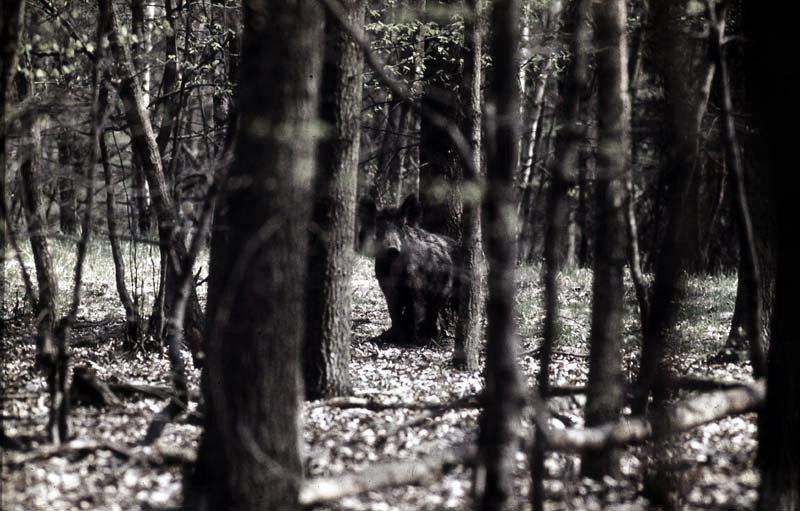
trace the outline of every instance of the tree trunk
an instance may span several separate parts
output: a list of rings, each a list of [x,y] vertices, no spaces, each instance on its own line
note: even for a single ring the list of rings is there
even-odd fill
[[[6,199],[7,195],[5,174],[6,164],[6,105],[7,93],[11,85],[11,79],[16,71],[17,63],[17,51],[20,46],[19,41],[22,31],[25,1],[21,0],[0,0],[0,11],[4,13],[0,20],[0,169],[3,169],[3,178],[0,182],[0,233],[0,272],[5,277],[6,256],[9,242],[7,229],[10,224],[7,208]],[[0,283],[0,309],[5,310],[5,299],[7,295],[6,278],[1,278]],[[4,335],[4,322],[0,321],[0,336]]]
[[[597,203],[590,361],[585,417],[587,428],[617,420],[623,404],[622,346],[623,324],[623,275],[626,258],[625,179],[629,155],[630,104],[628,94],[627,46],[625,38],[626,9],[624,0],[609,0],[594,5],[595,34],[597,53],[598,102]],[[598,479],[606,475],[617,476],[619,471],[618,461],[619,453],[611,448],[600,451],[587,451],[582,458],[581,466],[583,475]]]
[[[114,264],[116,288],[125,312],[126,320],[125,337],[123,341],[123,349],[131,351],[141,347],[142,338],[140,310],[130,294],[125,281],[125,265],[119,240],[120,230],[117,222],[116,197],[107,145],[101,133],[99,141],[99,146],[106,190],[106,213],[109,243]],[[105,90],[100,94],[108,94]]]
[[[133,151],[138,158],[146,178],[153,207],[157,215],[162,274],[158,296],[151,321],[155,326],[155,336],[161,338],[164,331],[164,318],[173,313],[177,296],[178,273],[192,270],[181,268],[187,251],[181,236],[176,232],[177,214],[166,180],[156,139],[143,98],[141,87],[134,69],[129,51],[122,43],[119,36],[119,25],[113,5],[107,0],[100,0],[101,8],[106,14],[104,29],[109,36],[111,54],[115,60],[120,81],[119,94],[132,137]],[[184,327],[188,336],[201,336],[206,326],[194,283],[190,288],[191,297]],[[163,303],[163,311],[159,305]]]
[[[759,453],[758,458],[762,476],[758,509],[762,511],[800,511],[800,395],[800,378],[797,371],[797,363],[800,358],[800,349],[796,329],[796,294],[800,281],[796,262],[800,259],[794,223],[782,221],[779,225],[779,243],[784,247],[778,256],[775,299],[771,330],[770,349],[768,359],[768,382],[766,403],[759,413]],[[787,184],[779,194],[778,207],[784,219],[796,214],[796,195],[789,183],[794,178],[786,177]],[[783,135],[771,138],[777,143],[773,147],[780,152],[775,161],[788,161],[794,141]],[[767,129],[772,135],[783,126],[783,114],[769,113],[769,121],[780,122]],[[786,144],[783,149],[777,149],[779,143]],[[791,89],[781,87],[787,94]]]
[[[522,395],[522,384],[518,364],[513,312],[515,287],[514,266],[516,261],[514,224],[515,202],[514,178],[519,127],[518,54],[518,31],[519,3],[511,1],[495,1],[492,6],[490,56],[494,65],[494,75],[490,78],[487,103],[491,102],[495,117],[489,121],[494,128],[487,131],[487,190],[483,205],[484,233],[488,264],[487,339],[485,388],[486,404],[479,420],[479,465],[475,472],[484,474],[476,479],[484,481],[484,487],[476,488],[480,509],[489,510],[514,509],[512,486],[512,476],[516,447],[515,437],[520,426]]]
[[[222,82],[234,86],[238,83],[239,73],[239,51],[241,34],[238,28],[240,20],[240,10],[235,0],[212,0],[212,4],[215,8],[214,23],[224,35],[222,39],[224,43],[221,50],[224,68],[218,71]],[[213,103],[215,128],[225,127],[222,143],[217,145],[221,147],[223,152],[227,152],[233,142],[238,111],[235,99],[229,93],[214,94]]]
[[[776,205],[778,222],[776,226],[777,268],[774,305],[771,320],[771,335],[768,359],[767,393],[765,406],[758,412],[758,464],[761,471],[761,481],[758,511],[800,511],[800,382],[797,365],[800,360],[800,341],[797,335],[797,291],[800,286],[798,263],[800,259],[800,246],[797,242],[797,225],[792,219],[797,218],[797,191],[794,185],[796,172],[795,167],[796,137],[792,130],[786,130],[785,119],[797,117],[797,104],[789,99],[796,95],[797,69],[778,66],[774,62],[789,62],[794,51],[795,28],[791,16],[776,17],[763,9],[763,4],[750,1],[744,3],[744,18],[749,43],[746,48],[748,80],[748,96],[752,98],[753,111],[766,158],[762,162],[761,170],[772,176],[774,186],[768,195]]]
[[[308,278],[306,282],[307,317],[303,360],[307,399],[347,395],[350,391],[351,290],[356,192],[356,174],[358,166],[362,83],[363,52],[342,27],[332,16],[327,16],[325,31],[325,52],[321,90],[321,120],[332,128],[328,137],[321,142],[318,149],[318,172],[315,178],[313,207],[309,246]],[[350,24],[363,27],[365,0],[354,0],[343,4]]]
[[[380,145],[380,153],[377,174],[384,176],[383,180],[387,183],[383,195],[385,204],[394,207],[398,207],[404,198],[400,195],[402,187],[402,167],[400,163],[401,157],[400,147],[401,143],[401,125],[403,124],[406,110],[403,102],[395,100],[384,105],[386,121]]]
[[[53,264],[48,245],[48,229],[45,215],[44,200],[40,174],[41,144],[41,121],[37,119],[27,119],[28,126],[20,148],[21,155],[20,172],[23,195],[23,201],[29,236],[34,262],[38,287],[38,297],[35,306],[36,319],[37,361],[48,366],[56,362],[57,352],[53,337],[56,321],[58,288],[53,269]]]
[[[462,130],[469,138],[472,149],[473,166],[462,165],[464,173],[461,183],[462,208],[460,245],[462,269],[458,281],[458,307],[455,333],[454,350],[452,359],[455,366],[468,370],[476,370],[479,362],[479,347],[482,336],[481,321],[483,306],[482,280],[483,274],[483,260],[480,239],[480,213],[479,192],[481,185],[481,123],[482,115],[481,92],[482,76],[481,69],[484,2],[480,0],[471,0],[468,4],[469,9],[465,26],[464,69],[463,78],[464,84],[461,102],[466,107]],[[477,173],[469,172],[472,167]]]
[[[551,356],[559,336],[559,275],[564,264],[563,251],[565,244],[564,235],[568,218],[567,192],[575,183],[574,169],[577,165],[582,138],[580,99],[587,85],[588,26],[588,20],[590,4],[588,0],[580,0],[569,3],[564,10],[562,36],[573,52],[560,84],[561,98],[556,110],[557,122],[562,127],[556,135],[555,148],[549,193],[547,199],[547,223],[545,235],[543,284],[545,305],[539,373],[537,377],[538,392],[544,400],[549,396]],[[531,454],[531,475],[534,488],[531,493],[532,506],[539,511],[544,507],[543,483],[544,471],[544,443],[537,441]]]
[[[0,100],[2,104],[2,112],[5,113],[5,107],[6,95],[11,86],[11,81],[16,72],[19,43],[23,30],[25,4],[24,0],[0,0],[0,11],[4,12],[0,23]],[[5,155],[5,144],[0,149]],[[5,134],[5,125],[2,125],[2,133]],[[1,118],[5,121],[5,115]]]
[[[60,230],[64,235],[76,235],[79,222],[77,210],[77,198],[74,180],[71,176],[77,168],[76,147],[78,140],[70,131],[65,129],[58,133],[58,160],[61,175],[57,180]]]
[[[302,383],[300,352],[303,336],[303,298],[315,147],[318,78],[320,74],[322,16],[319,5],[313,0],[291,3],[265,0],[245,3],[240,86],[240,127],[234,161],[216,216],[211,249],[208,313],[206,400],[206,423],[194,472],[186,481],[185,507],[189,509],[298,510],[298,490],[303,475],[300,453],[299,409]]]
[[[166,149],[170,138],[174,131],[178,113],[181,105],[181,96],[177,94],[179,76],[175,22],[176,14],[172,4],[172,0],[165,0],[165,18],[171,30],[165,32],[165,64],[160,88],[162,96],[160,102],[160,126],[156,138],[156,143],[168,181],[174,183],[177,178],[168,171],[171,159],[166,158]],[[173,148],[173,155],[176,149]]]
[[[692,58],[695,43],[686,28],[682,7],[667,0],[660,0],[652,5],[656,44],[655,52],[667,102],[666,149],[663,173],[667,192],[666,204],[667,216],[664,238],[656,253],[655,270],[647,321],[645,326],[641,361],[633,407],[637,414],[646,408],[648,396],[652,392],[656,401],[664,400],[666,391],[662,385],[667,369],[664,365],[677,313],[684,291],[684,272],[698,251],[697,221],[698,217],[698,200],[693,195],[699,178],[696,167],[700,125],[708,95],[707,76],[712,70],[706,64],[699,73]]]
[[[747,203],[750,207],[759,277],[759,296],[761,303],[761,313],[762,339],[766,340],[770,339],[770,329],[772,322],[772,311],[775,294],[776,276],[777,232],[779,224],[774,195],[776,174],[763,172],[763,162],[770,160],[771,156],[764,138],[757,135],[760,128],[754,123],[750,125],[747,131],[756,135],[744,135],[737,133],[743,140],[743,155],[744,179]],[[748,347],[754,335],[746,313],[747,274],[743,258],[740,262],[736,301],[728,337],[724,346],[712,359],[712,361],[735,362],[746,360]],[[751,118],[759,119],[761,106],[757,93],[748,92],[746,106]],[[764,350],[768,349],[765,343]]]
[[[753,221],[747,194],[747,185],[734,122],[726,48],[724,44],[725,8],[721,8],[721,14],[716,12],[716,6],[711,5],[710,18],[712,54],[716,56],[719,73],[719,84],[724,122],[724,139],[726,163],[732,174],[731,185],[734,199],[740,246],[739,284],[737,291],[737,308],[743,309],[743,322],[748,328],[751,364],[756,379],[766,375],[766,361],[764,356],[763,305],[763,292],[771,286],[762,282],[761,269]]]
[[[458,95],[455,90],[461,74],[457,61],[447,57],[458,53],[458,48],[454,45],[448,45],[446,51],[440,51],[434,46],[448,44],[444,38],[440,40],[433,38],[426,43],[428,47],[425,52],[425,88],[421,100],[421,109],[431,114],[422,113],[420,129],[420,156],[419,193],[423,214],[422,223],[425,228],[435,233],[447,235],[456,240],[460,238],[461,201],[457,180],[461,176],[460,159],[444,127],[433,119],[430,114],[445,120],[454,125],[458,125],[463,115],[460,109]],[[432,0],[427,2],[426,9],[456,9],[454,3],[449,0]],[[445,81],[442,77],[449,77]]]

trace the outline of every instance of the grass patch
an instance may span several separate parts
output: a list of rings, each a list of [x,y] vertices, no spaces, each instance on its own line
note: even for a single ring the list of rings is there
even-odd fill
[[[689,371],[696,372],[706,370],[705,358],[719,350],[727,338],[736,298],[737,278],[735,274],[691,275],[687,280],[684,300],[678,312],[674,344],[671,356],[676,370],[682,373]],[[559,276],[560,332],[555,349],[567,347],[572,351],[588,354],[591,340],[592,273],[591,269],[565,268]],[[544,312],[541,267],[537,265],[518,267],[517,277],[516,316],[518,331],[526,344],[537,346],[541,343]],[[622,353],[624,368],[631,379],[638,369],[638,362],[641,351],[642,335],[639,309],[631,279],[626,271],[625,282]]]
[[[89,319],[124,318],[124,311],[117,294],[114,265],[109,244],[105,239],[93,239],[89,243],[83,268],[81,304],[78,313],[79,318]],[[158,289],[160,258],[158,246],[152,243],[121,241],[121,251],[124,259],[126,282],[129,291],[145,313],[149,313]],[[36,276],[33,258],[29,243],[21,241],[19,259],[9,249],[5,263],[4,276],[7,290],[2,312],[4,317],[31,314],[31,304],[25,300],[25,291],[19,261],[21,260],[31,278],[36,294]],[[77,247],[76,240],[64,238],[49,238],[48,244],[58,291],[59,316],[66,313],[73,293]],[[202,279],[207,271],[208,252],[203,250],[195,267],[195,273],[200,269]],[[203,285],[200,293],[205,295]]]

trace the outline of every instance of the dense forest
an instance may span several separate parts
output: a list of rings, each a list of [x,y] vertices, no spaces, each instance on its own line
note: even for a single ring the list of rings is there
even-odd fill
[[[792,365],[800,362],[800,343],[790,317],[797,280],[793,198],[791,20],[751,0],[384,0],[96,0],[0,0],[2,220],[2,507],[74,509],[242,509],[727,509],[800,510],[800,382]],[[124,482],[132,465],[151,486],[147,497],[94,495],[86,471]],[[692,492],[693,483],[721,470],[750,475],[722,499]],[[394,381],[412,397],[392,400],[378,389]],[[120,415],[130,421],[112,440],[101,435]],[[432,426],[441,418],[455,433],[442,440]],[[397,487],[417,487],[426,496],[398,497]],[[161,474],[178,485],[157,498]],[[702,458],[686,458],[686,447],[702,444]],[[35,489],[39,479],[52,482],[58,493]],[[343,420],[352,408],[375,416]]]

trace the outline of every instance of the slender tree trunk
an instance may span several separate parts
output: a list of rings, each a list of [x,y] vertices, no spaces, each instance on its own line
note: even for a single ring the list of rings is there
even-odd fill
[[[321,51],[322,17],[320,6],[313,0],[291,3],[264,0],[245,3],[240,89],[241,116],[235,159],[215,219],[216,226],[212,239],[208,306],[209,324],[207,341],[206,424],[193,474],[186,481],[186,509],[299,510],[298,491],[302,476],[299,423],[302,376],[299,357],[304,334],[303,284],[307,267],[307,235],[315,154],[314,139]]]
[[[145,184],[146,180],[138,157],[135,153],[132,157],[131,171],[132,175],[131,200],[129,205],[130,223],[134,236],[141,236],[151,232],[152,216],[152,211],[148,203],[148,192]],[[131,0],[130,4],[131,16],[131,29],[137,40],[130,43],[130,51],[134,69],[143,71],[142,78],[143,96],[147,99],[149,92],[148,88],[150,72],[142,63],[142,58],[151,49],[146,24],[146,13],[147,7],[144,0]]]
[[[309,246],[308,278],[306,282],[307,322],[303,359],[307,398],[312,399],[345,395],[350,392],[351,288],[356,192],[356,174],[358,166],[362,83],[363,53],[333,16],[327,16],[325,32],[326,43],[321,90],[321,121],[332,127],[329,136],[321,142],[318,151],[318,172],[315,179],[314,201]],[[350,24],[363,27],[365,0],[352,0],[343,4]]]
[[[558,122],[562,127],[556,135],[555,147],[556,155],[553,161],[547,207],[547,224],[545,236],[543,285],[544,289],[545,313],[543,325],[540,368],[537,378],[538,392],[544,400],[549,396],[550,374],[550,363],[553,350],[558,340],[560,326],[558,321],[560,307],[558,297],[560,293],[558,277],[564,264],[563,254],[565,245],[564,237],[568,215],[567,193],[575,182],[574,169],[577,165],[582,137],[580,100],[586,85],[589,25],[588,21],[590,0],[578,0],[565,7],[562,36],[572,50],[572,58],[568,64],[560,85],[561,99],[556,112]],[[531,471],[533,488],[531,496],[534,509],[540,511],[544,505],[543,485],[545,452],[543,442],[536,442],[531,457]]]
[[[23,201],[27,221],[29,238],[35,266],[38,289],[38,298],[34,308],[36,315],[34,322],[36,329],[36,364],[45,371],[49,397],[49,416],[47,428],[48,438],[55,446],[65,441],[68,434],[67,414],[68,410],[68,395],[66,389],[67,352],[61,330],[57,328],[58,289],[47,239],[48,234],[40,172],[41,144],[41,119],[28,117],[25,121],[27,125],[21,149],[22,159],[19,172],[22,181]]]
[[[116,196],[107,145],[102,134],[99,143],[106,190],[106,212],[109,243],[111,250],[115,273],[115,282],[118,294],[126,315],[125,338],[123,342],[123,348],[127,350],[141,348],[141,320],[139,308],[132,298],[125,281],[125,264],[119,238],[120,231],[117,221]]]
[[[402,169],[399,163],[401,158],[400,149],[400,126],[405,112],[401,101],[389,102],[383,107],[387,111],[385,125],[380,146],[380,153],[378,167],[378,173],[384,176],[387,183],[384,196],[386,204],[393,207],[398,207],[404,198],[400,195],[402,176]]]
[[[483,272],[482,267],[483,261],[480,240],[480,222],[479,191],[482,185],[481,176],[468,171],[473,167],[479,174],[481,167],[481,88],[482,80],[481,65],[483,36],[481,23],[484,9],[482,0],[470,0],[465,27],[464,72],[464,84],[461,102],[466,107],[462,131],[470,137],[473,160],[473,166],[464,165],[461,185],[462,208],[460,245],[462,269],[458,279],[458,307],[453,357],[454,366],[473,371],[478,368],[483,304],[482,280]]]
[[[222,83],[227,83],[234,87],[238,83],[239,73],[239,61],[240,33],[238,29],[240,13],[238,3],[233,0],[212,0],[212,4],[216,7],[217,16],[215,22],[223,32],[222,59],[224,63],[224,70],[220,70]],[[238,111],[233,95],[225,94],[215,94],[213,99],[215,127],[218,129],[222,127],[226,128],[221,146],[223,152],[227,152],[233,141]]]
[[[21,145],[20,175],[22,184],[23,200],[30,242],[35,266],[38,289],[37,302],[35,308],[37,337],[37,361],[48,366],[56,362],[57,350],[53,340],[53,334],[56,322],[57,306],[57,284],[53,270],[53,264],[48,245],[48,234],[40,172],[41,144],[41,121],[37,119],[27,119],[28,127]]]
[[[160,102],[163,106],[159,110],[161,114],[160,125],[156,138],[156,144],[162,159],[162,166],[169,182],[174,182],[176,176],[172,176],[167,170],[170,166],[166,154],[166,150],[170,137],[173,133],[181,103],[180,95],[177,94],[179,76],[176,35],[175,10],[171,0],[164,0],[165,14],[164,18],[168,23],[171,29],[165,33],[165,63],[160,90],[162,98]]]
[[[0,0],[0,10],[3,14],[0,18],[0,178],[0,199],[2,203],[0,207],[0,267],[0,273],[5,274],[5,265],[8,240],[7,228],[10,224],[8,216],[7,205],[5,201],[7,196],[5,187],[6,151],[6,105],[7,93],[11,86],[11,80],[15,73],[17,66],[17,51],[20,46],[20,39],[22,32],[25,2],[21,0]],[[4,277],[0,281],[0,308],[4,305],[7,291]],[[3,323],[0,321],[0,335],[3,335]]]
[[[488,101],[494,112],[487,135],[487,189],[483,207],[485,244],[488,262],[487,339],[485,396],[486,404],[479,421],[479,472],[483,472],[484,488],[477,488],[480,509],[488,510],[514,509],[511,483],[516,447],[515,437],[520,424],[522,397],[522,384],[518,364],[513,312],[515,284],[514,273],[515,258],[513,220],[516,209],[514,183],[519,125],[519,94],[517,82],[518,60],[518,36],[519,4],[513,0],[493,2],[491,13],[491,31],[490,53],[494,66],[494,74],[490,79]]]
[[[122,44],[119,34],[119,25],[114,6],[107,0],[99,0],[105,23],[104,28],[109,37],[111,54],[115,60],[120,81],[119,94],[132,137],[133,151],[138,157],[143,169],[158,222],[159,245],[162,271],[160,287],[156,303],[163,304],[163,311],[157,304],[151,322],[155,324],[156,336],[160,338],[164,331],[164,319],[174,311],[177,289],[178,275],[186,255],[186,248],[180,235],[176,232],[177,220],[176,210],[169,191],[156,139],[143,98],[141,87],[134,69],[128,49]],[[200,337],[206,325],[196,292],[196,286],[191,285],[191,297],[184,327],[188,336]]]
[[[67,129],[58,132],[58,161],[62,175],[57,179],[60,231],[66,235],[75,235],[78,229],[79,219],[77,212],[77,198],[75,186],[75,180],[70,176],[77,168],[75,145],[77,141],[75,136]]]
[[[596,224],[590,362],[585,416],[587,428],[611,422],[617,419],[623,405],[622,359],[623,307],[624,284],[623,277],[626,255],[627,235],[625,219],[625,181],[630,149],[629,135],[630,105],[628,93],[627,46],[625,38],[626,9],[624,0],[609,0],[594,5],[595,35],[597,49],[598,107],[598,139],[597,220]],[[587,451],[582,457],[581,467],[584,475],[598,479],[606,475],[618,476],[618,450],[608,449],[601,451]]]
[[[424,227],[433,232],[446,235],[458,240],[460,236],[461,201],[457,180],[462,174],[459,157],[444,128],[432,119],[430,115],[422,114],[420,129],[420,178],[419,191],[423,214],[422,222]],[[447,52],[440,52],[438,47],[433,51],[426,51],[425,74],[425,88],[421,100],[421,109],[458,126],[463,114],[459,109],[459,99],[455,89],[461,73],[456,61],[450,59],[446,56],[458,53],[458,48],[444,40],[429,43],[437,46],[449,44]],[[451,0],[429,0],[426,5],[426,9],[442,9],[455,8]],[[443,77],[448,77],[447,83],[443,83]]]
[[[728,68],[724,43],[725,11],[724,7],[718,18],[715,4],[709,2],[712,54],[716,56],[722,100],[722,107],[724,118],[724,135],[726,162],[733,175],[732,184],[741,251],[740,255],[739,288],[737,292],[737,305],[741,301],[744,308],[744,322],[749,328],[750,360],[756,379],[766,375],[766,362],[763,350],[764,345],[762,325],[763,305],[761,291],[764,289],[756,244],[755,233],[746,191],[745,174],[735,129]]]
[[[646,408],[648,396],[652,393],[657,404],[666,398],[666,389],[663,384],[667,370],[665,362],[677,313],[684,291],[684,273],[698,249],[697,222],[698,215],[697,200],[693,196],[698,178],[696,167],[700,124],[708,95],[707,83],[708,65],[698,73],[691,58],[694,43],[685,27],[682,8],[667,0],[653,2],[654,24],[657,28],[656,39],[656,54],[667,100],[666,151],[663,172],[667,193],[666,207],[667,216],[664,240],[656,252],[655,274],[651,292],[648,316],[644,331],[642,356],[633,408],[639,414]]]

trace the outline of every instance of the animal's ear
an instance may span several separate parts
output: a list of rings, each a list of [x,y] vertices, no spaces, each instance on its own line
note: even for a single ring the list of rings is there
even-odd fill
[[[421,206],[417,197],[412,194],[405,199],[401,206],[400,213],[405,222],[410,225],[414,225],[418,223],[421,217]]]

